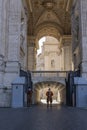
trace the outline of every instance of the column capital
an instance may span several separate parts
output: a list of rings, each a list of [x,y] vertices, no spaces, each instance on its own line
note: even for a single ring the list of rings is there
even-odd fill
[[[63,48],[63,46],[69,46],[71,42],[72,38],[72,36],[70,35],[63,35],[61,42]]]

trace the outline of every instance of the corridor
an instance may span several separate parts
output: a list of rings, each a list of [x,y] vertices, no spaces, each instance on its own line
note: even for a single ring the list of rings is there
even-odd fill
[[[21,108],[17,109],[7,108],[0,108],[0,130],[87,130],[87,110],[82,109],[74,108],[63,106],[64,107],[58,106],[54,106],[51,108],[47,109],[45,104],[40,106],[33,106],[29,108]]]

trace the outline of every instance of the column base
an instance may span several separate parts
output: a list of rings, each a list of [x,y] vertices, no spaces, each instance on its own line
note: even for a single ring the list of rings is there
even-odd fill
[[[0,88],[0,107],[11,107],[11,90],[6,90],[2,88],[1,90]]]
[[[87,78],[87,61],[82,61],[81,68],[81,76],[85,78]]]
[[[13,62],[8,62],[6,63],[6,67],[4,73],[3,80],[3,84],[1,85],[0,92],[0,107],[11,107],[12,92],[12,83],[15,78],[19,76],[20,66],[19,62],[15,62],[17,61]]]
[[[75,77],[74,80],[74,84],[76,88],[76,107],[80,107],[84,108],[87,107],[87,80],[85,78],[81,77]]]
[[[5,73],[4,78],[4,86],[10,88],[11,88],[11,85],[14,79],[16,79],[17,76],[18,78],[20,71],[20,66],[19,62],[15,61],[13,62],[7,62],[6,65]]]

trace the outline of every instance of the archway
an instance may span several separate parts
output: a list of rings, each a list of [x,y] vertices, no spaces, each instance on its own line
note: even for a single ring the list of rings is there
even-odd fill
[[[39,31],[41,31],[39,34],[38,32],[38,37],[45,36],[46,39],[47,37],[47,39],[44,43],[42,47],[42,54],[41,52],[38,56],[38,63],[36,63],[36,70],[43,71],[47,71],[45,70],[52,71],[66,71],[71,69],[69,65],[67,64],[67,68],[65,68],[66,62],[65,57],[63,57],[68,55],[65,55],[65,53],[67,53],[68,46],[71,47],[71,45],[61,45],[61,40],[60,36],[59,38],[54,36],[54,34],[52,35],[46,35],[49,34],[41,30]],[[56,88],[56,84],[55,82],[51,82],[51,80],[48,84],[47,81],[43,83],[44,82],[41,82],[33,85],[34,89],[34,103],[41,103],[46,104],[46,96],[45,94],[48,88],[48,87],[52,86],[55,86],[50,88],[52,89],[52,90],[55,96],[53,98],[53,103],[56,104],[66,104],[66,89],[65,85],[61,84],[62,83],[57,83],[57,87]],[[69,61],[71,54],[71,52],[69,52],[68,57],[67,63],[68,63],[71,61]],[[50,75],[52,76],[56,75],[54,74]],[[48,46],[50,47],[45,47],[45,45]],[[58,74],[61,75],[63,74]],[[42,36],[41,34],[42,33]],[[56,47],[53,47],[54,46]],[[49,86],[48,85],[49,83]]]
[[[59,41],[60,42],[60,46],[61,46],[62,34],[63,33],[60,27],[55,24],[56,23],[52,23],[48,22],[50,23],[44,23],[37,26],[35,32],[34,32],[36,37],[35,41],[37,49],[38,47],[38,41],[43,37],[44,37],[48,36],[53,37]]]
[[[34,95],[33,102],[36,104],[47,104],[46,99],[47,99],[46,94],[47,90],[50,88],[53,93],[53,102],[51,103],[56,104],[66,104],[66,89],[65,85],[62,84],[58,82],[50,81],[52,82],[39,82],[35,84],[34,85]]]
[[[46,0],[42,1],[38,0],[30,1],[32,0],[23,0],[18,2],[16,1],[11,1],[7,4],[8,3],[4,1],[2,9],[1,14],[3,14],[3,18],[1,16],[1,21],[6,20],[3,22],[1,22],[2,26],[1,37],[2,35],[0,42],[1,40],[0,46],[1,44],[1,53],[0,55],[1,59],[0,74],[1,78],[0,82],[1,88],[7,87],[8,89],[11,88],[11,84],[13,80],[14,79],[18,76],[20,75],[20,68],[27,71],[28,70],[35,70],[36,64],[36,57],[35,59],[36,53],[36,49],[38,48],[38,44],[37,44],[39,39],[44,36],[52,36],[56,38],[59,42],[59,46],[61,50],[62,47],[63,59],[63,69],[61,66],[61,70],[72,70],[72,61],[73,61],[75,70],[78,70],[78,66],[84,74],[82,75],[86,76],[86,60],[87,62],[85,55],[86,51],[85,50],[84,52],[86,43],[85,45],[86,39],[84,43],[83,33],[79,33],[79,29],[84,32],[84,26],[80,25],[81,23],[85,24],[83,23],[85,22],[79,22],[79,18],[82,21],[84,20],[83,17],[84,16],[80,17],[81,13],[79,10],[79,6],[83,6],[79,2],[75,0],[74,2],[69,0],[53,0],[55,1],[50,0]],[[55,60],[52,58],[50,62],[51,67],[54,69],[55,65]],[[73,41],[71,44],[71,24],[72,24],[72,32]],[[7,20],[4,19],[6,17]],[[71,18],[72,19],[72,23],[71,22]],[[48,52],[46,52],[47,56]],[[71,13],[72,10],[72,15]],[[28,43],[27,41],[28,38]],[[72,48],[71,46],[72,43]],[[72,59],[73,56],[73,60]]]
[[[29,25],[28,36],[31,37],[29,40],[30,43],[27,45],[31,44],[32,48],[30,46],[29,52],[32,52],[31,51],[31,49],[34,51],[31,53],[33,54],[29,53],[29,54],[31,58],[31,54],[33,56],[32,57],[29,62],[30,63],[32,67],[33,65],[35,66],[30,68],[33,68],[30,70],[47,70],[58,71],[56,70],[64,71],[68,71],[72,70],[72,57],[71,36],[71,15],[69,11],[66,11],[66,4],[68,8],[67,2],[61,1],[63,2],[57,1],[55,1],[56,4],[52,1],[47,2],[49,1],[42,2],[44,1],[39,1],[35,2],[33,0],[31,4],[34,6],[32,6],[33,12],[31,10],[30,14]],[[39,65],[38,66],[40,67],[37,67],[36,56],[36,51],[39,47],[38,42],[43,36],[47,37],[45,36],[56,38],[58,47],[55,47],[57,48],[52,50],[55,51],[51,53],[51,51],[45,50],[44,52],[44,56],[41,55],[43,55],[42,53],[39,57],[39,62],[38,60]],[[45,59],[45,61],[40,61],[40,59]],[[40,91],[37,95],[39,96]],[[49,48],[51,47],[52,49],[51,45]],[[60,89],[61,91],[63,90],[61,89]],[[57,8],[59,9],[58,11]],[[53,58],[56,57],[55,59]],[[49,6],[50,4],[50,8]],[[56,6],[58,5],[58,7]],[[31,63],[32,61],[32,65]]]
[[[59,71],[63,70],[64,66],[63,61],[64,60],[63,57],[62,49],[60,49],[60,42],[55,38],[51,36],[48,36],[48,35],[44,37],[39,40],[39,49],[37,50],[36,63],[36,70],[40,70],[45,71],[45,70],[50,71]]]

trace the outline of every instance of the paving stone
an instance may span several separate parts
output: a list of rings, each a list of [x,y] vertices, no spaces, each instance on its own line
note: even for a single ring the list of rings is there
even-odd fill
[[[53,106],[52,108],[48,108],[47,110],[46,106],[42,105],[44,106],[33,106],[29,108],[21,108],[17,109],[7,108],[0,108],[0,130],[87,130],[87,111],[86,109],[82,109],[67,107]]]

